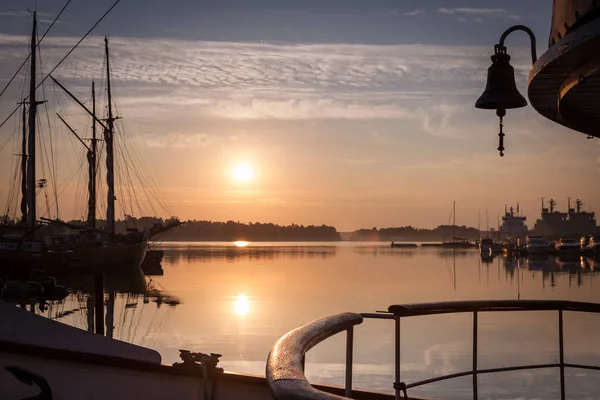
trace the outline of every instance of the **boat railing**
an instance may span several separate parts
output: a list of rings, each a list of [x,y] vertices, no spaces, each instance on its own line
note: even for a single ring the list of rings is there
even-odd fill
[[[352,377],[353,333],[353,327],[363,322],[363,316],[355,313],[343,313],[313,321],[291,331],[278,340],[269,354],[267,362],[266,375],[270,390],[275,399],[330,400],[347,398],[351,395]],[[304,375],[305,357],[306,352],[322,341],[343,331],[347,331],[346,354],[346,387],[345,392],[346,398],[320,391],[312,387]]]
[[[600,366],[578,364],[565,362],[564,349],[563,315],[564,311],[573,312],[600,313],[600,304],[570,301],[552,300],[492,300],[490,301],[461,301],[396,305],[390,306],[386,312],[356,314],[352,313],[345,313],[319,319],[304,325],[290,332],[277,341],[269,355],[266,370],[267,380],[274,399],[317,400],[350,399],[353,393],[352,382],[353,348],[354,326],[362,323],[364,319],[382,319],[394,321],[395,337],[395,371],[393,387],[395,392],[395,399],[408,399],[407,390],[416,387],[435,382],[472,375],[473,381],[473,399],[478,400],[477,375],[501,372],[553,368],[560,369],[560,382],[561,400],[565,400],[565,368],[600,370]],[[450,313],[473,313],[472,333],[472,370],[454,373],[410,383],[401,382],[400,323],[402,318]],[[556,312],[558,319],[558,341],[559,359],[556,363],[521,365],[508,367],[480,369],[478,365],[478,319],[479,313],[508,311],[541,311]],[[346,330],[345,397],[323,392],[314,388],[308,381],[304,373],[305,353],[324,340]]]

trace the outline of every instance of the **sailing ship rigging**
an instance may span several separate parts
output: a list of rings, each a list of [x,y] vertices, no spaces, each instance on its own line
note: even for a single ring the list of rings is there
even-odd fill
[[[32,269],[51,270],[82,271],[87,268],[98,268],[120,270],[130,268],[139,268],[144,258],[149,241],[179,225],[179,221],[174,218],[141,231],[137,229],[128,229],[125,234],[117,232],[115,216],[115,123],[116,117],[113,110],[108,37],[104,41],[106,72],[107,119],[100,120],[96,114],[95,85],[92,81],[92,110],[90,110],[56,79],[50,76],[57,86],[64,91],[92,117],[92,137],[89,145],[58,112],[57,116],[85,149],[88,166],[87,183],[88,199],[85,223],[66,223],[58,219],[58,212],[55,218],[38,217],[36,199],[38,192],[46,187],[46,178],[37,179],[36,165],[39,161],[36,156],[36,145],[39,141],[36,127],[38,115],[37,106],[46,102],[37,100],[36,93],[36,50],[38,50],[36,13],[33,13],[33,24],[30,47],[29,94],[22,103],[23,110],[22,115],[23,126],[20,152],[21,214],[19,220],[11,220],[7,212],[0,226],[0,267],[27,271]],[[106,164],[106,226],[102,229],[97,226],[96,211],[97,207],[98,175],[100,156],[96,129],[99,125],[102,129]],[[57,229],[67,229],[76,232],[62,235],[55,234]]]

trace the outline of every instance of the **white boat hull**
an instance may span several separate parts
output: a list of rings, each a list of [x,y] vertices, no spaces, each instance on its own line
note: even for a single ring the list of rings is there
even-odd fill
[[[36,395],[41,391],[36,387],[29,386],[20,382],[3,367],[10,365],[15,365],[40,375],[47,381],[54,399],[129,399],[142,398],[146,400],[160,399],[203,400],[237,399],[260,400],[271,398],[266,382],[264,378],[234,374],[224,374],[223,378],[215,381],[204,380],[200,377],[182,373],[174,367],[156,365],[145,370],[141,368],[122,368],[17,354],[0,351],[0,387],[2,387],[2,398],[11,399],[19,399]]]

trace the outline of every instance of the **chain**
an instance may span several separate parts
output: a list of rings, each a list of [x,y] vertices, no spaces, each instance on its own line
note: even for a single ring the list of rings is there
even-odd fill
[[[504,149],[505,149],[503,144],[504,142],[504,138],[505,134],[503,132],[503,117],[499,117],[499,130],[500,130],[498,135],[499,137],[499,143],[498,150],[500,154],[501,157],[505,156],[504,155]]]

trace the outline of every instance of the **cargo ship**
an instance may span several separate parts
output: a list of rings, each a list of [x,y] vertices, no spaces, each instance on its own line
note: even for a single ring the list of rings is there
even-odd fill
[[[563,212],[556,210],[556,202],[553,198],[549,200],[549,207],[545,207],[544,199],[542,199],[541,218],[536,221],[534,228],[535,234],[551,239],[557,239],[561,237],[578,237],[596,234],[599,232],[596,220],[595,213],[590,211],[583,211],[583,203],[580,199],[576,199],[574,208],[571,208],[571,202],[568,198],[568,203],[567,212]]]

